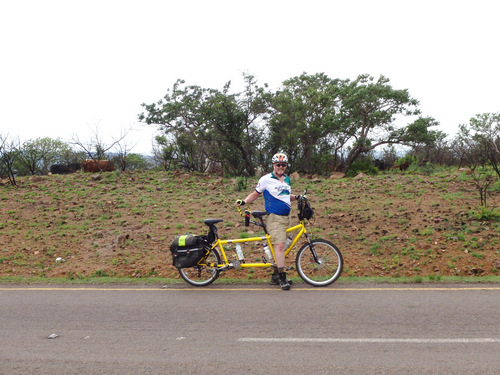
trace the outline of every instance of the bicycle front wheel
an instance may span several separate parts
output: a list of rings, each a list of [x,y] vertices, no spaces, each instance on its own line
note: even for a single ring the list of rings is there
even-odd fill
[[[178,268],[181,277],[189,284],[193,286],[206,286],[212,283],[217,279],[219,275],[219,271],[217,265],[221,263],[220,256],[218,252],[214,249],[210,249],[209,253],[206,258],[199,262],[198,266],[187,268]]]
[[[296,265],[299,276],[307,283],[316,287],[326,286],[331,284],[337,280],[342,272],[343,266],[343,258],[339,249],[332,243],[323,239],[311,240],[311,243],[307,243],[301,247],[297,254]]]

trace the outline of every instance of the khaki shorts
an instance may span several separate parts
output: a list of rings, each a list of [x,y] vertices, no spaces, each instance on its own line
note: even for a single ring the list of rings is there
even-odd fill
[[[268,232],[271,237],[272,244],[275,245],[279,243],[286,243],[286,230],[290,225],[290,216],[282,216],[273,214],[269,214],[269,215],[266,221],[266,226]]]

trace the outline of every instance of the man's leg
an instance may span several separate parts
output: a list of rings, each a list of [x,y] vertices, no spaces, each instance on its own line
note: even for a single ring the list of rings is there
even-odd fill
[[[284,290],[289,290],[290,288],[290,284],[287,280],[286,276],[285,259],[285,242],[276,244],[274,250],[275,250],[275,254],[280,283],[281,289]]]
[[[276,242],[273,242],[273,247],[277,270],[278,275],[272,275],[271,280],[271,284],[279,284],[284,291],[290,289],[290,283],[286,279],[285,256],[286,229],[289,224],[289,216],[281,216],[270,214],[267,220],[267,228],[270,235]]]

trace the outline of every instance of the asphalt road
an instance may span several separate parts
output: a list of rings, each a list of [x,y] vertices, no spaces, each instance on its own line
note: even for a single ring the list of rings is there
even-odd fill
[[[182,285],[173,287],[109,286],[86,286],[68,287],[0,285],[0,374],[238,374],[243,373],[266,374],[500,374],[500,284],[452,285],[333,285],[327,288],[313,288],[298,284],[288,293],[267,285],[229,287],[215,284],[201,289]]]

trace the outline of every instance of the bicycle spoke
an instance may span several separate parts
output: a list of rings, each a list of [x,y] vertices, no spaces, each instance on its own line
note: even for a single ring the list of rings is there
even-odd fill
[[[302,279],[309,284],[315,286],[325,286],[329,285],[338,279],[342,271],[343,265],[343,261],[341,253],[335,245],[328,241],[319,239],[312,241],[315,257],[309,243],[304,245],[298,252],[296,262],[297,270]]]
[[[194,286],[205,286],[210,284],[218,278],[219,272],[217,266],[220,262],[220,257],[217,251],[211,249],[210,252],[200,265],[194,267],[188,268],[180,268],[179,272],[181,276],[185,281]]]

